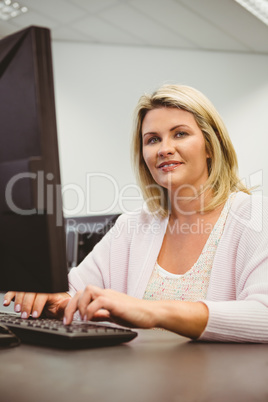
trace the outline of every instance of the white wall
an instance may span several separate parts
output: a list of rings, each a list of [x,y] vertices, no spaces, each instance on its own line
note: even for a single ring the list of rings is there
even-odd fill
[[[139,201],[125,201],[122,206],[115,199],[116,191],[121,191],[121,196],[129,195],[138,197],[130,160],[130,138],[133,110],[141,94],[155,89],[163,83],[180,83],[193,86],[205,93],[213,102],[225,121],[238,154],[240,169],[240,176],[254,184],[259,183],[264,194],[268,195],[268,159],[267,155],[268,139],[268,56],[227,53],[201,52],[167,49],[157,49],[137,47],[103,46],[74,43],[57,43],[53,44],[56,99],[64,201],[66,215],[82,215],[86,214],[120,212],[124,209],[131,210],[139,205]],[[87,181],[87,175],[93,173],[97,176]],[[254,176],[254,172],[263,172],[262,179],[260,173]],[[108,177],[100,177],[100,173]],[[130,184],[132,188],[125,189]]]

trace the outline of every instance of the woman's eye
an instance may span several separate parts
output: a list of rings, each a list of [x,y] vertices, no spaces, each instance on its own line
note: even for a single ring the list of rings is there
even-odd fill
[[[159,141],[159,138],[157,137],[153,137],[149,138],[149,139],[147,143],[149,144],[153,144]]]
[[[177,137],[184,137],[188,135],[186,132],[181,131],[179,132],[178,132],[174,135]]]

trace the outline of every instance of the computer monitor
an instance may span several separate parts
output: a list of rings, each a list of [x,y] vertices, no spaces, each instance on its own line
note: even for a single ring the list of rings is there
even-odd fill
[[[12,290],[17,291],[53,293],[68,290],[66,252],[66,241],[62,209],[61,188],[55,108],[53,76],[50,33],[47,28],[30,27],[0,40],[0,260],[0,291]]]

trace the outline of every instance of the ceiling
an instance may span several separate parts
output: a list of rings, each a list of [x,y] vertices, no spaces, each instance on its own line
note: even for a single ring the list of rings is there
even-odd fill
[[[30,25],[36,25],[48,27],[52,32],[52,39],[56,41],[76,41],[89,43],[133,46],[162,47],[196,50],[255,53],[268,54],[268,27],[248,12],[233,0],[18,0],[21,6],[28,6],[29,12],[5,22],[0,20],[0,38]]]

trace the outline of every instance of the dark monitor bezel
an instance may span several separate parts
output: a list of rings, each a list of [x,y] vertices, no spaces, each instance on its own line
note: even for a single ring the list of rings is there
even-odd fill
[[[36,187],[32,191],[32,202],[38,216],[45,215],[49,257],[49,265],[47,268],[47,280],[45,284],[34,285],[28,280],[25,284],[22,278],[19,284],[14,278],[7,275],[4,281],[0,280],[0,287],[1,291],[5,291],[9,290],[54,293],[68,290],[66,247],[66,240],[62,210],[61,186],[56,119],[54,87],[52,57],[50,29],[41,27],[32,26],[0,40],[0,80],[6,68],[8,68],[9,57],[15,57],[16,49],[24,45],[26,36],[31,47],[32,62],[34,67],[33,72],[33,83],[35,88],[36,102],[36,108],[38,127],[37,133],[40,143],[41,155],[33,155],[29,160],[29,169],[33,172],[42,171],[45,178],[49,177],[49,183],[50,189],[55,189],[51,192],[50,208],[52,212],[48,211],[47,205],[40,209],[37,204],[38,198]],[[36,266],[37,273],[40,267]],[[17,283],[14,289],[13,283]],[[3,271],[6,268],[2,266]],[[0,268],[0,277],[2,276]]]

